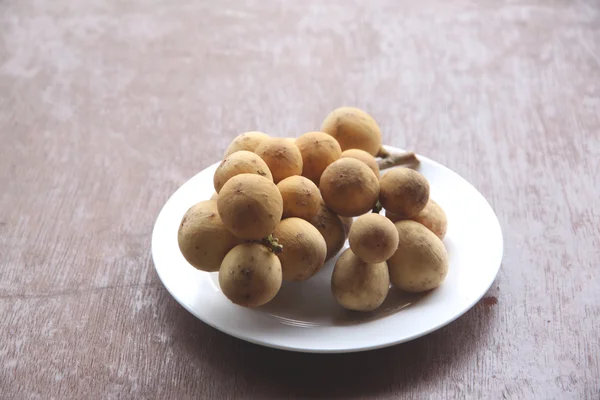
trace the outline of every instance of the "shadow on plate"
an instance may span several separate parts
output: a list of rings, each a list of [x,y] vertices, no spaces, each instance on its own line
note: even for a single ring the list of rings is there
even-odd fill
[[[235,382],[237,393],[250,393],[261,398],[317,397],[321,398],[350,397],[383,393],[398,395],[425,387],[432,382],[444,380],[450,368],[456,368],[476,362],[478,349],[488,345],[488,335],[494,324],[496,303],[490,293],[496,290],[491,288],[487,295],[462,317],[445,327],[413,341],[382,349],[349,354],[311,354],[282,351],[251,344],[229,336],[209,327],[172,301],[168,302],[169,311],[179,315],[173,320],[175,332],[195,332],[197,334],[177,335],[187,356],[210,366],[212,379],[222,378],[230,382]]]

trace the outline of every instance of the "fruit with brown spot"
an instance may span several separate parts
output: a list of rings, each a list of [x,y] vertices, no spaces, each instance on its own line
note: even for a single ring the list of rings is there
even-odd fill
[[[328,166],[321,176],[320,187],[322,197],[327,207],[336,213],[343,216],[350,217],[362,215],[372,209],[376,204],[379,194],[379,181],[371,169],[363,162],[353,158],[341,158]]]
[[[399,239],[397,230],[393,223],[387,218],[378,214],[371,213],[358,217],[352,226],[348,237],[350,247],[356,256],[368,263],[379,263],[388,260],[395,252],[398,246]]]
[[[404,291],[416,293],[431,290],[438,287],[447,276],[449,263],[447,251],[439,238],[422,224],[411,220],[403,220],[395,223],[399,236],[399,242],[398,249],[391,258],[387,261],[389,269],[391,284]]]
[[[430,187],[429,183],[425,177],[417,171],[403,167],[398,167],[387,172],[380,178],[380,187],[379,200],[381,204],[385,209],[401,218],[410,218],[418,214],[425,206],[429,199],[430,191]]]
[[[303,163],[302,175],[306,177],[318,185],[321,175],[328,165],[340,158],[342,151],[338,142],[331,136],[323,132],[308,132],[297,138],[295,142],[302,155]]]
[[[430,198],[425,207],[416,215],[410,218],[410,219],[420,223],[426,227],[443,240],[447,231],[447,218],[446,214],[439,204]],[[403,219],[396,215],[386,210],[385,214],[393,223]]]
[[[254,153],[249,151],[242,150],[234,153],[225,158],[216,169],[213,179],[214,188],[217,193],[219,193],[224,184],[232,177],[243,173],[256,174],[264,177],[272,181],[273,179],[272,173],[267,165],[259,156]]]
[[[331,283],[331,289],[335,299],[341,306],[347,309],[357,311],[371,311],[376,309],[384,302],[389,290],[390,282],[388,268],[385,262],[370,264],[360,259],[348,248],[341,254],[336,263],[333,271]]]
[[[280,181],[277,186],[282,196],[283,202],[283,218],[296,217],[309,220],[315,216],[320,208],[321,198],[318,187],[309,179],[302,176],[291,176]]]
[[[229,300],[238,305],[248,307],[257,307],[265,304],[272,300],[280,290],[282,283],[282,272],[280,262],[276,255],[263,245],[256,243],[245,243],[237,246],[227,253],[224,259],[219,272],[219,284],[222,291]]]
[[[271,234],[280,222],[283,210],[283,203],[281,195],[276,185],[267,178],[254,174],[241,174],[233,177],[227,181],[219,193],[217,202],[219,214],[225,226],[237,237],[247,240],[259,240]]]
[[[297,146],[289,140],[284,138],[269,138],[262,141],[260,145],[256,148],[255,153],[264,160],[273,175],[274,182],[277,183],[290,176],[297,175],[301,175],[303,166],[302,156]]]
[[[237,238],[225,227],[218,213],[216,201],[208,200],[196,204],[190,208],[183,216],[178,232],[178,244],[181,252],[185,259],[194,267],[200,270],[209,272],[218,271],[222,261],[227,253],[235,246],[242,241]]]
[[[268,135],[262,132],[254,131],[250,131],[242,134],[238,136],[231,142],[226,151],[224,155],[224,158],[238,151],[244,150],[254,152],[257,146],[265,139],[269,137]]]
[[[292,218],[283,219],[273,234],[283,246],[283,251],[277,254],[281,262],[282,271],[284,280],[293,281],[303,281],[308,279],[315,275],[323,266],[327,252],[327,246],[324,239],[317,229],[308,222],[299,218],[292,217]]]
[[[340,107],[331,112],[325,119],[320,130],[334,137],[339,143],[343,151],[350,149],[361,149],[374,156],[378,153],[381,147],[381,131],[374,118],[364,111],[354,107]]]

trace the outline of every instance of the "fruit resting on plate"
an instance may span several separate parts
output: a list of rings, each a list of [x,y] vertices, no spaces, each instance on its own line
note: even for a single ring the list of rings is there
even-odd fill
[[[412,167],[419,164],[414,153],[390,154],[381,146],[381,132],[375,120],[364,111],[351,107],[341,107],[330,113],[323,122],[321,130],[302,134],[296,138],[272,137],[262,132],[250,131],[235,137],[228,147],[214,175],[214,193],[211,198],[192,205],[182,218],[178,233],[178,243],[184,259],[197,270],[217,273],[222,293],[233,303],[246,307],[259,307],[274,299],[285,281],[304,282],[318,274],[331,273],[331,290],[333,298],[345,309],[365,312],[375,310],[383,304],[390,289],[414,293],[432,290],[442,284],[448,272],[448,256],[442,240],[447,232],[447,219],[443,208],[430,197],[430,185],[426,178]],[[326,261],[337,256],[348,238],[350,247],[339,255],[332,270],[322,271]],[[385,208],[385,216],[378,213]]]

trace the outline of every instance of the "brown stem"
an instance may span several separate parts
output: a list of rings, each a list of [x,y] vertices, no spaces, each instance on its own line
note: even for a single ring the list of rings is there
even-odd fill
[[[381,147],[378,152],[376,156],[376,157],[385,158],[389,157],[392,155],[383,147]]]
[[[379,200],[378,200],[375,206],[373,207],[372,212],[378,214],[379,214],[383,207]]]
[[[272,234],[267,237],[264,238],[259,241],[258,242],[263,245],[270,249],[273,253],[277,254],[282,252],[283,251],[283,247],[284,246],[279,243],[277,238],[275,238]]]
[[[405,152],[407,153],[395,154],[391,154],[387,157],[378,160],[378,165],[380,170],[391,168],[395,166],[406,165],[418,165],[419,161],[414,152]]]

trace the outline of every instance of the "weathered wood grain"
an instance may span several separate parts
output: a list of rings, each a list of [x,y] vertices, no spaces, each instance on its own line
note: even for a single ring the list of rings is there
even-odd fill
[[[264,2],[231,0],[222,2],[5,0],[0,6],[0,398],[165,398],[357,398],[598,399],[600,395],[600,201],[600,3],[594,0],[464,1],[342,1]],[[293,354],[257,347],[226,336],[196,320],[169,297],[154,271],[149,251],[151,230],[158,211],[173,191],[196,172],[219,159],[231,138],[242,131],[258,129],[279,136],[293,136],[317,128],[328,111],[345,103],[369,110],[381,124],[385,143],[415,150],[451,167],[478,187],[497,211],[506,239],[502,270],[487,299],[446,328],[410,343],[368,353],[332,356]]]

